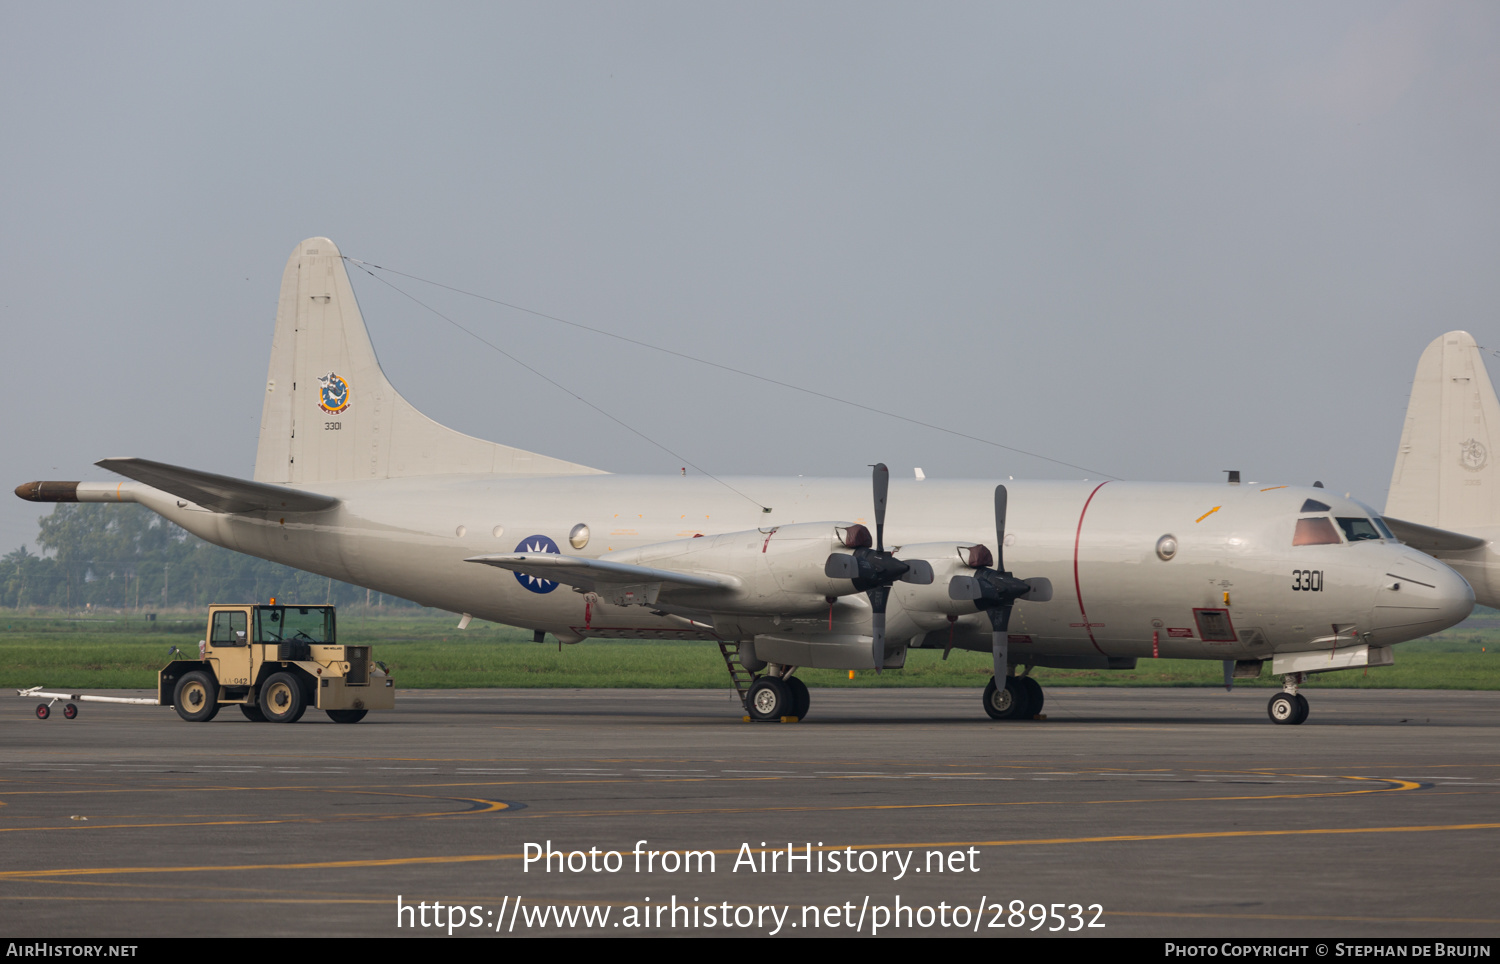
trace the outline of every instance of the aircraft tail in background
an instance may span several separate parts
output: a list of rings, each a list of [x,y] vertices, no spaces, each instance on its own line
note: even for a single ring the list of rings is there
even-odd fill
[[[600,474],[600,470],[464,435],[427,418],[395,391],[379,366],[338,248],[327,238],[311,238],[298,245],[286,264],[279,300],[254,475],[255,481],[276,484],[314,484],[318,482],[470,473],[506,476],[550,476]]]
[[[1432,341],[1421,355],[1417,368],[1385,508],[1386,515],[1432,527],[1463,532],[1500,524],[1500,405],[1475,339],[1465,331],[1451,331]]]

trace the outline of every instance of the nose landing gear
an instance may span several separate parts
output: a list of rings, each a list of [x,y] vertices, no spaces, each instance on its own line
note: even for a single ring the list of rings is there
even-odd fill
[[[983,693],[983,703],[986,713],[995,720],[1033,719],[1039,715],[1045,699],[1042,687],[1029,676],[1007,676],[1001,686],[992,675]]]

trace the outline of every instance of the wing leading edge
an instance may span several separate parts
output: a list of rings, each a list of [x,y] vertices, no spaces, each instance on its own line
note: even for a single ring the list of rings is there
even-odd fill
[[[336,507],[341,500],[320,494],[267,483],[249,481],[198,470],[137,458],[106,458],[94,464],[217,512],[238,513],[261,511],[316,512]]]
[[[661,590],[734,591],[742,585],[741,580],[729,575],[683,572],[598,559],[562,555],[554,553],[519,553],[476,556],[464,561],[489,565],[564,584],[586,592],[596,592],[620,602],[654,603]]]

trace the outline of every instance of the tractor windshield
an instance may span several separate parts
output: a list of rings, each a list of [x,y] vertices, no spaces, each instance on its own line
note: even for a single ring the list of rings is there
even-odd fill
[[[256,609],[256,637],[262,642],[278,642],[335,643],[335,609],[329,606],[263,606]]]

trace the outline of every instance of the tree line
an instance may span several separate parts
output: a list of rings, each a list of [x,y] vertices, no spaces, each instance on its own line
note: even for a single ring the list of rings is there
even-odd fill
[[[412,607],[416,604],[209,544],[139,505],[58,504],[52,513],[39,519],[39,555],[22,546],[0,559],[0,606],[15,609],[39,607],[74,610],[93,609],[144,611],[202,607],[212,603],[257,601],[276,596],[287,601]]]

